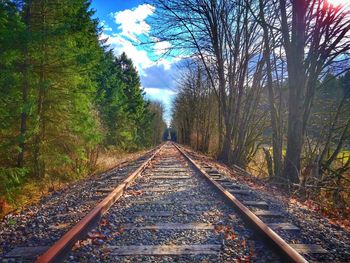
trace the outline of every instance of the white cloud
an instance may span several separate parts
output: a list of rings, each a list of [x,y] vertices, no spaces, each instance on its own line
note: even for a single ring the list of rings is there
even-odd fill
[[[154,46],[154,54],[158,56],[163,56],[171,47],[172,46],[170,42],[164,41],[160,42],[156,42],[156,43]],[[176,61],[173,60],[175,59],[166,59],[162,57],[157,61],[157,65],[161,65],[163,66],[165,70],[169,70],[171,68],[171,64]]]
[[[170,125],[171,117],[171,105],[174,98],[176,94],[176,92],[170,89],[164,89],[154,88],[148,87],[150,88],[144,88],[147,97],[152,100],[156,100],[161,101],[164,103],[165,107],[165,112],[164,116],[166,121],[168,125]]]
[[[146,18],[154,13],[155,9],[152,5],[147,4],[143,4],[133,9],[128,9],[123,11],[117,12],[114,15],[115,22],[119,25],[119,29],[121,30],[121,35],[126,37],[134,41],[138,41],[137,36],[144,34],[148,35],[151,29],[150,25],[145,22]]]
[[[101,24],[106,27],[101,37],[103,39],[108,38],[107,42],[114,50],[117,56],[124,52],[130,57],[141,75],[146,76],[145,70],[153,66],[162,66],[166,70],[170,70],[173,63],[177,62],[177,59],[162,57],[167,50],[171,47],[171,43],[166,41],[161,41],[153,37],[149,36],[151,30],[151,26],[145,20],[155,12],[155,7],[148,4],[142,4],[132,9],[128,9],[110,14],[110,17],[114,20],[118,27],[118,32],[106,32],[113,28],[110,28],[103,20]],[[134,45],[136,43],[140,43],[139,38],[148,39],[157,42],[149,49],[154,51],[147,51],[141,46]]]
[[[170,70],[172,63],[173,62],[166,59],[162,59],[164,58],[161,59],[157,61],[157,65],[161,65],[163,66],[165,70]]]
[[[100,22],[100,26],[103,27],[103,31],[113,31],[113,30],[104,20]]]
[[[145,92],[146,92],[146,96],[150,98],[151,99],[163,101],[166,105],[166,106],[170,106],[172,102],[172,100],[176,94],[177,93],[173,90],[169,89],[164,89],[148,87],[149,88],[144,88]]]
[[[151,95],[165,95],[163,94],[170,95],[174,95],[177,93],[173,90],[169,89],[151,88],[152,87],[148,88],[144,88],[147,93]]]
[[[140,74],[145,75],[144,70],[153,66],[158,65],[163,66],[165,70],[170,70],[172,64],[178,61],[176,58],[171,60],[164,58],[162,58],[156,61],[152,61],[149,56],[146,50],[141,50],[134,46],[133,43],[127,40],[118,34],[114,34],[110,35],[104,33],[101,35],[101,39],[107,39],[107,44],[114,48],[116,55],[120,55],[124,51],[130,59],[132,59],[133,63],[137,68]]]
[[[158,55],[164,55],[171,47],[172,46],[170,42],[166,41],[161,41],[163,42],[157,42],[154,46],[155,54]]]
[[[144,75],[143,69],[146,69],[154,65],[154,63],[149,57],[146,51],[144,50],[138,50],[131,42],[126,40],[122,37],[117,34],[115,34],[111,36],[106,34],[102,34],[100,38],[104,39],[108,38],[107,43],[109,45],[113,48],[116,55],[120,55],[124,51],[131,60],[132,58],[132,60],[134,64],[137,68],[139,72],[139,73]]]

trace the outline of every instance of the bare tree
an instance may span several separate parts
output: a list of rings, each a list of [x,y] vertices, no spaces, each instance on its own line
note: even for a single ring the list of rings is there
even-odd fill
[[[256,140],[261,133],[264,115],[257,112],[262,89],[261,82],[263,68],[259,33],[257,29],[257,24],[252,18],[250,13],[240,0],[234,1],[185,0],[177,1],[154,0],[152,3],[157,7],[158,18],[162,20],[161,26],[154,33],[158,40],[171,42],[174,48],[188,51],[194,58],[199,58],[217,97],[219,110],[218,124],[221,135],[219,139],[219,158],[226,162],[246,166],[256,149]]]
[[[282,41],[285,50],[288,72],[289,102],[288,130],[287,141],[287,151],[285,161],[284,173],[287,179],[293,182],[297,182],[301,168],[301,156],[306,128],[312,105],[318,79],[322,71],[330,67],[341,60],[346,59],[346,54],[350,49],[349,33],[350,27],[349,21],[350,17],[348,11],[340,6],[335,6],[331,5],[325,0],[314,1],[299,0],[291,1],[290,7],[286,0],[279,0],[279,9],[281,17]]]
[[[208,152],[210,142],[213,141],[216,133],[215,120],[216,122],[215,100],[212,87],[209,80],[207,79],[205,71],[195,64],[188,64],[178,85],[178,93],[173,106],[173,124],[180,132],[180,142],[189,144],[197,150],[204,152]]]
[[[154,18],[158,28],[153,32],[158,41],[169,41],[172,45],[172,49],[194,61],[203,68],[217,100],[217,124],[219,132],[219,145],[218,158],[230,164],[236,164],[244,167],[249,163],[261,141],[261,134],[269,116],[272,134],[271,139],[273,154],[270,170],[272,175],[287,182],[297,183],[302,170],[303,150],[305,154],[305,138],[316,91],[326,72],[333,69],[340,75],[350,68],[348,67],[350,44],[349,34],[350,28],[350,11],[344,7],[331,5],[325,0],[279,0],[275,1],[259,0],[235,0],[231,1],[217,0],[153,0],[152,3],[156,8],[158,15]],[[181,126],[189,131],[200,115],[189,115],[181,121],[188,120]],[[191,142],[190,132],[186,132],[186,141]],[[287,148],[283,159],[284,141]],[[285,124],[288,125],[286,135],[284,129]],[[265,97],[268,103],[268,109],[265,105]],[[288,88],[288,94],[283,91]],[[341,143],[338,148],[343,148]]]

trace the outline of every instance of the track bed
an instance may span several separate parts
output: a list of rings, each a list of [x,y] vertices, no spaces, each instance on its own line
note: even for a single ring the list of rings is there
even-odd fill
[[[148,153],[133,163],[72,186],[64,191],[45,198],[41,203],[17,215],[10,215],[1,224],[0,239],[1,245],[0,262],[134,262],[349,262],[348,245],[336,240],[350,240],[349,235],[341,232],[326,238],[312,220],[304,222],[296,217],[297,213],[292,213],[270,195],[249,186],[219,169],[219,165],[175,144],[168,142]],[[310,222],[315,231],[310,232]],[[326,226],[327,234],[331,228]],[[244,172],[238,169],[235,173]]]
[[[152,164],[128,190],[120,201],[116,203],[102,219],[99,225],[90,232],[90,237],[82,241],[68,257],[67,262],[90,262],[94,261],[109,262],[231,262],[233,258],[242,261],[279,262],[279,257],[264,244],[255,233],[225,201],[212,187],[188,162],[173,145],[166,145],[152,163]]]

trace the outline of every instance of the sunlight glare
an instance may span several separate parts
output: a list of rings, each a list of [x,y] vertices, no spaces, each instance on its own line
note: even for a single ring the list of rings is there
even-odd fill
[[[334,6],[340,6],[338,5],[344,6],[349,4],[350,2],[350,0],[327,0],[328,3]]]

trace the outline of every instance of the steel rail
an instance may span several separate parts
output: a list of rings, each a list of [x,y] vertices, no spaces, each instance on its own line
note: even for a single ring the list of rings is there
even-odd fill
[[[155,151],[150,158],[149,158],[136,170],[132,173],[124,180],[106,197],[72,228],[67,232],[57,241],[43,254],[37,258],[36,262],[40,263],[44,263],[59,262],[63,261],[66,255],[77,240],[84,237],[87,233],[90,230],[96,225],[101,218],[103,214],[107,212],[110,207],[123,195],[125,191],[130,185],[145,169],[159,152],[165,144],[161,144]]]
[[[210,177],[208,173],[200,167],[200,165],[195,161],[177,144],[173,143],[173,144],[179,151],[200,173],[202,175],[229,201],[249,222],[252,226],[256,228],[264,237],[274,245],[274,249],[286,260],[289,262],[300,263],[304,263],[309,262],[302,256],[285,241],[275,232],[270,228],[252,212],[244,205],[233,195],[218,183]]]

